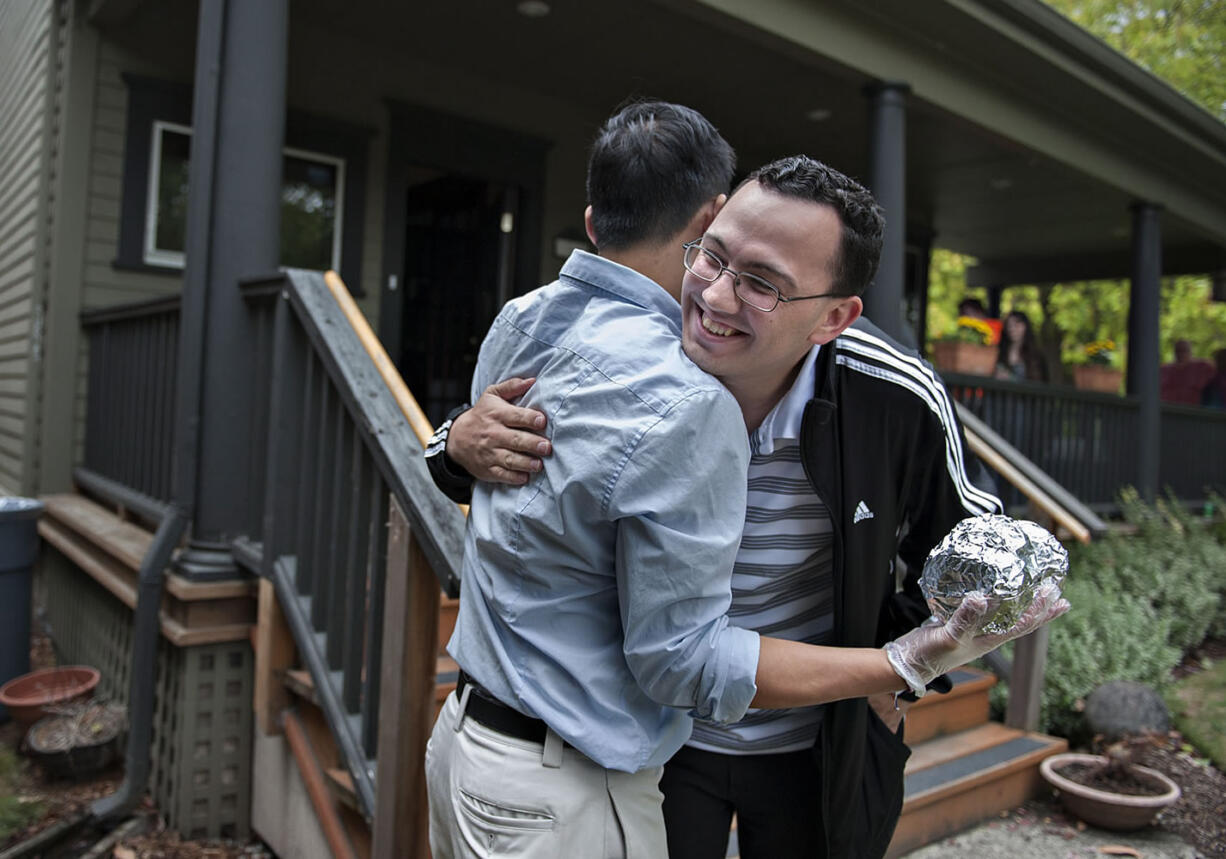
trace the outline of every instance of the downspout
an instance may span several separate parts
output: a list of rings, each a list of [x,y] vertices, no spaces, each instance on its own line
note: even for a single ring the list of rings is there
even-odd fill
[[[85,469],[75,469],[73,478],[80,487],[109,501],[126,507],[145,519],[158,522],[154,538],[141,563],[138,580],[138,597],[135,612],[128,701],[129,734],[125,756],[125,777],[117,791],[92,803],[88,812],[95,822],[114,821],[127,815],[144,794],[149,778],[157,651],[160,632],[160,610],[164,572],[182,538],[188,520],[184,511],[175,504],[164,504]]]

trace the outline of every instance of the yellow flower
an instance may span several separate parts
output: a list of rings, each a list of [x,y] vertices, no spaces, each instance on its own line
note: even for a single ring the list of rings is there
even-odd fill
[[[991,345],[995,338],[995,331],[985,320],[961,315],[957,319],[955,329],[938,339],[947,341],[966,342],[981,345]]]
[[[1116,350],[1116,345],[1114,341],[1110,340],[1097,340],[1085,345],[1083,351],[1089,364],[1107,365],[1111,364],[1113,358]]]

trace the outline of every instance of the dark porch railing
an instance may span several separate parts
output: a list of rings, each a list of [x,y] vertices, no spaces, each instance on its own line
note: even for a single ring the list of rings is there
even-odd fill
[[[331,289],[320,272],[293,271],[240,285],[254,323],[250,365],[256,381],[249,415],[255,467],[248,481],[255,511],[245,533],[234,542],[237,563],[270,579],[350,776],[361,811],[371,818],[378,803],[398,807],[411,792],[398,771],[376,783],[376,762],[419,759],[430,727],[425,716],[410,718],[407,701],[428,708],[432,701],[439,585],[452,596],[458,591],[458,562],[462,548],[463,513],[433,488],[426,471],[418,435],[407,416],[412,400],[392,368],[397,391],[384,374],[391,362],[371,351],[372,334],[349,301],[342,283]],[[83,323],[91,340],[85,465],[88,469],[157,499],[172,499],[171,475],[178,299],[85,313]],[[391,823],[412,813],[409,808],[385,814]],[[380,732],[380,710],[396,721]],[[395,663],[387,666],[382,652],[389,641]],[[394,526],[389,549],[389,518]]]
[[[384,576],[414,576],[405,565],[406,552],[394,553],[398,566],[389,566],[388,537],[389,503],[403,512],[413,544],[433,572],[433,599],[407,619],[435,623],[439,582],[452,595],[458,591],[458,562],[462,546],[463,514],[434,489],[426,472],[420,444],[406,416],[323,277],[319,272],[290,271],[280,283],[268,342],[270,368],[261,574],[272,579],[303,662],[310,668],[320,702],[347,767],[363,812],[372,818],[376,803],[376,763],[383,678],[384,610],[390,584]],[[430,672],[418,678],[417,696],[427,700],[433,687],[433,638],[430,634]]]
[[[945,373],[944,378],[954,397],[1051,477],[1093,510],[1113,510],[1120,488],[1137,483],[1139,403],[1133,398],[1079,390],[1063,386],[1002,381],[986,377]],[[1226,488],[1226,411],[1163,405],[1160,486],[1171,488],[1182,501],[1204,500],[1208,489],[1222,493]],[[1024,502],[1012,487],[1003,486],[1004,501],[1010,509]]]
[[[164,503],[171,500],[171,469],[173,450],[180,298],[172,297],[82,313],[82,326],[88,338],[89,365],[83,465],[90,470]]]

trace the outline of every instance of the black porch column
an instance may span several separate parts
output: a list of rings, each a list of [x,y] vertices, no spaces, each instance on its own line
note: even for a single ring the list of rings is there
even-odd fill
[[[1126,388],[1129,395],[1138,399],[1140,406],[1138,434],[1138,467],[1137,490],[1146,501],[1153,502],[1158,489],[1161,445],[1159,372],[1160,364],[1160,325],[1161,230],[1159,220],[1160,206],[1145,201],[1133,204],[1132,236],[1133,252],[1129,315],[1129,337]]]
[[[906,84],[894,82],[879,82],[868,87],[865,92],[870,101],[870,146],[869,185],[885,214],[886,223],[880,264],[874,284],[864,293],[865,314],[887,333],[903,342],[911,345],[912,335],[904,323],[905,242],[906,230],[905,181],[905,101],[909,88]]]
[[[179,563],[181,573],[197,578],[217,578],[237,574],[229,548],[232,539],[249,530],[253,507],[261,501],[251,497],[252,474],[264,466],[252,456],[252,388],[254,341],[251,319],[238,290],[238,279],[275,271],[279,260],[280,198],[287,70],[288,0],[249,2],[201,1],[199,16],[194,92],[185,271],[180,334],[174,500],[191,512],[191,544]]]

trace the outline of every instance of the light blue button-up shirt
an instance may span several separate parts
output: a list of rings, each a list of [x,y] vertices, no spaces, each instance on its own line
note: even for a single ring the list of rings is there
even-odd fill
[[[488,384],[513,375],[538,377],[521,403],[549,414],[554,452],[545,469],[522,487],[477,483],[469,515],[458,620],[447,650],[466,671],[506,704],[548,723],[562,738],[603,766],[630,772],[663,763],[688,739],[692,714],[722,722],[741,719],[755,693],[758,634],[729,625],[730,579],[744,518],[749,449],[742,412],[725,388],[690,362],[680,348],[680,307],[656,282],[613,262],[578,250],[568,259],[557,281],[511,302],[500,312],[482,346],[472,389],[474,400]]]

